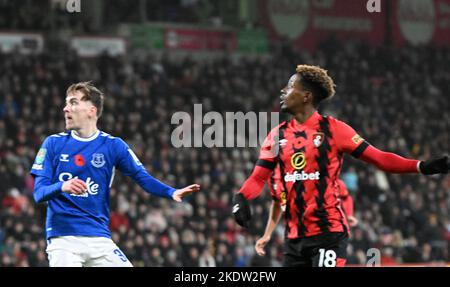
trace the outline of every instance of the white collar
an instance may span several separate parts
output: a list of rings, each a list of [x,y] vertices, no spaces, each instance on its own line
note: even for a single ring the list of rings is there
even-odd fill
[[[72,129],[71,134],[71,136],[75,139],[79,141],[88,142],[93,140],[97,138],[100,133],[100,130],[97,130],[93,135],[88,138],[84,138],[77,135],[76,134]]]

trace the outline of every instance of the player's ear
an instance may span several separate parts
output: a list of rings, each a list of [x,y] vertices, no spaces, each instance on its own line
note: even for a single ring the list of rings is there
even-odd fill
[[[313,95],[311,91],[306,90],[304,94],[304,100],[303,98],[304,103],[311,102],[313,102]]]
[[[97,113],[97,106],[96,108],[93,104],[90,109],[90,116],[92,117],[96,117]]]

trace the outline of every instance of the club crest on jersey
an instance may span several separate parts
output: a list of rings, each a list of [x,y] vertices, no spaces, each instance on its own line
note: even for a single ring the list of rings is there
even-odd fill
[[[98,168],[100,168],[104,166],[106,162],[104,156],[104,154],[98,153],[94,153],[92,156],[91,164],[95,167]]]
[[[324,140],[324,133],[320,132],[313,134],[313,142],[315,147],[320,147]]]

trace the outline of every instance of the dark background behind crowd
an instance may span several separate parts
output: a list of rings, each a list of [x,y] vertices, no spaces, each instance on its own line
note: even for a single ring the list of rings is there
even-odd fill
[[[369,142],[380,149],[419,159],[425,159],[448,152],[450,123],[450,73],[448,66],[450,55],[448,49],[425,47],[408,47],[401,49],[386,47],[370,48],[359,42],[329,40],[314,52],[295,51],[285,44],[273,45],[269,57],[236,57],[232,55],[200,60],[188,56],[180,58],[167,54],[160,55],[130,53],[125,57],[112,58],[106,55],[88,59],[80,58],[71,50],[56,54],[47,49],[40,55],[22,55],[16,52],[0,55],[0,266],[48,266],[44,229],[46,205],[33,202],[33,178],[28,173],[44,137],[64,130],[63,110],[66,88],[73,82],[91,80],[106,94],[104,113],[98,124],[101,130],[124,139],[132,148],[153,176],[176,187],[181,187],[192,182],[201,184],[202,190],[182,204],[149,195],[129,179],[117,173],[111,191],[111,229],[114,240],[135,266],[281,266],[284,223],[279,224],[268,246],[266,257],[255,256],[254,243],[263,234],[271,199],[266,186],[263,196],[251,202],[254,218],[250,230],[243,230],[236,225],[231,215],[231,197],[252,171],[259,148],[173,148],[170,135],[176,126],[170,124],[174,112],[185,111],[192,115],[194,103],[203,103],[203,112],[263,112],[278,111],[279,93],[299,63],[319,65],[327,69],[337,85],[337,93],[334,99],[324,104],[322,111],[350,124]],[[380,172],[373,167],[347,156],[342,176],[355,202],[355,215],[361,222],[353,229],[348,251],[348,264],[366,264],[368,248],[381,249],[382,264],[421,263],[449,262],[450,219],[450,178],[442,176],[393,175]],[[13,21],[0,22],[2,28],[27,29],[19,19],[15,27],[8,27]],[[10,1],[0,1],[0,7],[7,7]]]

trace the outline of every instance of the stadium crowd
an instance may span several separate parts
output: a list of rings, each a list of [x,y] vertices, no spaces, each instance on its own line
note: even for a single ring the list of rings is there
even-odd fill
[[[120,23],[138,23],[148,21],[156,22],[189,23],[220,26],[224,24],[231,24],[229,18],[224,17],[236,8],[238,1],[229,1],[223,2],[207,0],[167,0],[163,2],[154,0],[115,0],[112,6],[107,1],[97,2],[99,11],[102,15],[100,23],[104,27],[115,27]],[[70,29],[73,33],[82,33],[86,34],[98,32],[93,17],[86,16],[81,13],[67,13],[66,8],[67,0],[40,0],[39,5],[29,0],[18,0],[14,1],[0,0],[0,30],[46,31]],[[91,8],[89,1],[81,0],[79,8],[83,12]],[[136,12],[136,7],[139,7],[139,12]]]
[[[45,137],[64,130],[63,109],[66,88],[73,82],[91,80],[106,93],[104,113],[99,123],[100,129],[127,141],[152,175],[170,184],[180,187],[192,182],[201,184],[201,191],[182,204],[151,196],[129,179],[117,174],[111,190],[111,228],[114,240],[135,266],[281,266],[282,249],[284,226],[280,223],[267,247],[267,256],[255,256],[254,244],[264,230],[271,199],[266,186],[263,196],[252,202],[254,220],[249,231],[236,226],[231,213],[231,197],[250,173],[257,157],[258,148],[174,148],[171,143],[171,133],[176,126],[171,124],[171,116],[178,111],[193,112],[194,103],[203,103],[203,112],[278,111],[279,93],[298,63],[316,64],[327,68],[337,84],[337,95],[323,107],[322,111],[349,123],[367,140],[380,149],[396,152],[404,156],[423,159],[449,151],[450,106],[447,94],[450,90],[449,51],[436,48],[371,48],[358,43],[327,42],[314,53],[292,51],[288,46],[275,47],[269,59],[241,57],[237,62],[226,56],[214,60],[174,59],[166,55],[159,58],[152,55],[131,54],[126,57],[112,58],[106,55],[91,59],[80,59],[72,50],[60,57],[48,51],[41,55],[0,54],[0,215],[0,266],[48,266],[45,250],[45,204],[35,204],[32,197],[33,181],[29,171],[39,146]],[[355,215],[361,222],[353,229],[348,251],[348,264],[366,264],[368,248],[380,248],[383,264],[430,262],[445,262],[449,260],[450,222],[450,178],[442,176],[429,177],[414,175],[401,176],[386,174],[347,156],[342,176],[355,200]]]

